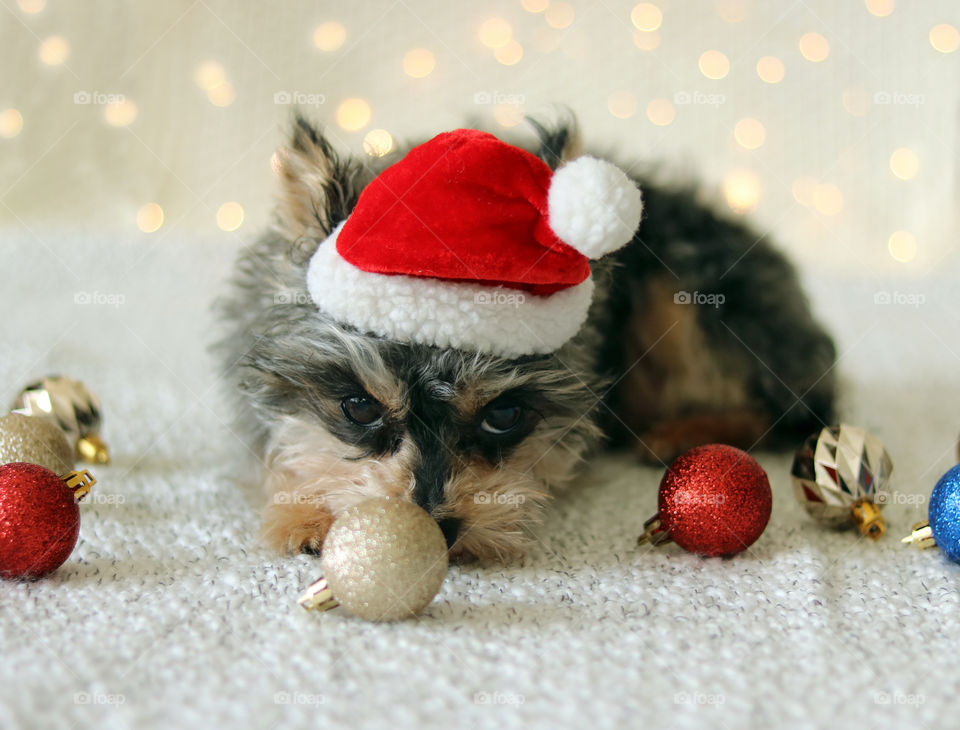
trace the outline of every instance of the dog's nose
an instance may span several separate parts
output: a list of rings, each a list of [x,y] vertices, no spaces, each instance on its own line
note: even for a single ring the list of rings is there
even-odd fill
[[[438,520],[438,524],[446,540],[448,548],[452,547],[458,535],[461,525],[461,519],[457,518],[446,518]]]

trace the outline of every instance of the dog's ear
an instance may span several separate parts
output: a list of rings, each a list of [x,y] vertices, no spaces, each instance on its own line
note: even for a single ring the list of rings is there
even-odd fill
[[[536,154],[552,169],[558,168],[562,163],[579,157],[582,153],[581,137],[576,120],[572,113],[568,113],[552,124],[545,124],[532,117],[526,117],[526,121],[533,129],[540,143]]]
[[[288,144],[277,151],[281,189],[276,215],[277,224],[284,235],[291,241],[302,237],[325,238],[339,222],[347,217],[355,204],[361,185],[359,181],[362,165],[349,158],[341,158],[320,131],[304,117],[297,113],[293,121],[293,128]]]

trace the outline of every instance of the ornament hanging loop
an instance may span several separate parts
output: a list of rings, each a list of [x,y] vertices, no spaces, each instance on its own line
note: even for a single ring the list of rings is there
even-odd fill
[[[331,590],[325,578],[321,577],[307,588],[298,600],[299,605],[306,610],[326,611],[339,606],[339,602],[334,598]]]
[[[643,545],[649,542],[654,547],[671,541],[668,531],[663,528],[661,519],[659,513],[645,521],[644,526],[644,531],[638,538],[638,545]]]
[[[88,433],[77,441],[76,446],[76,454],[78,458],[88,463],[106,465],[110,463],[110,458],[108,448],[101,438],[98,433]]]
[[[901,543],[911,544],[921,549],[926,549],[936,547],[936,543],[933,537],[932,530],[928,520],[924,520],[913,525],[911,534],[901,539]]]
[[[870,498],[861,498],[851,505],[853,520],[861,534],[875,541],[884,535],[886,530],[885,521],[878,506]]]
[[[61,476],[67,487],[73,491],[74,497],[78,502],[83,500],[87,496],[92,486],[96,485],[96,480],[87,469],[80,471],[72,471]]]

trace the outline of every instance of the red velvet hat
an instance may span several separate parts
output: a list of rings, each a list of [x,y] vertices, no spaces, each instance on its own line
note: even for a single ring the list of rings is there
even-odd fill
[[[308,290],[321,311],[360,330],[400,341],[488,352],[509,357],[555,351],[576,333],[586,318],[593,291],[589,262],[627,244],[639,225],[642,208],[640,190],[618,167],[593,157],[580,157],[554,172],[538,158],[487,133],[464,129],[445,133],[411,150],[404,159],[385,170],[364,189],[353,212],[320,246],[310,262],[307,277]]]

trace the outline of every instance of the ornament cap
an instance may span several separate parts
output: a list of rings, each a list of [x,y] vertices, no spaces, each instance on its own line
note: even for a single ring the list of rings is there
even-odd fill
[[[65,483],[68,488],[72,490],[75,500],[79,502],[83,500],[89,492],[91,487],[96,484],[96,480],[88,470],[68,472],[60,477]]]
[[[638,538],[638,545],[643,545],[649,542],[652,546],[656,547],[663,544],[671,541],[669,531],[663,527],[659,513],[658,513],[644,522],[644,531]]]
[[[868,498],[862,498],[851,505],[852,518],[861,534],[875,541],[884,535],[886,530],[885,521],[878,506]]]
[[[76,444],[76,453],[78,458],[88,463],[107,465],[110,463],[110,458],[108,448],[99,435],[91,432],[79,439]]]
[[[307,588],[298,600],[299,605],[306,610],[326,611],[339,606],[339,602],[334,598],[331,590],[325,578],[321,577]]]
[[[932,529],[928,521],[924,520],[916,523],[912,526],[912,530],[911,534],[901,539],[901,542],[905,544],[911,544],[920,549],[926,549],[936,547],[936,543],[933,537]]]

